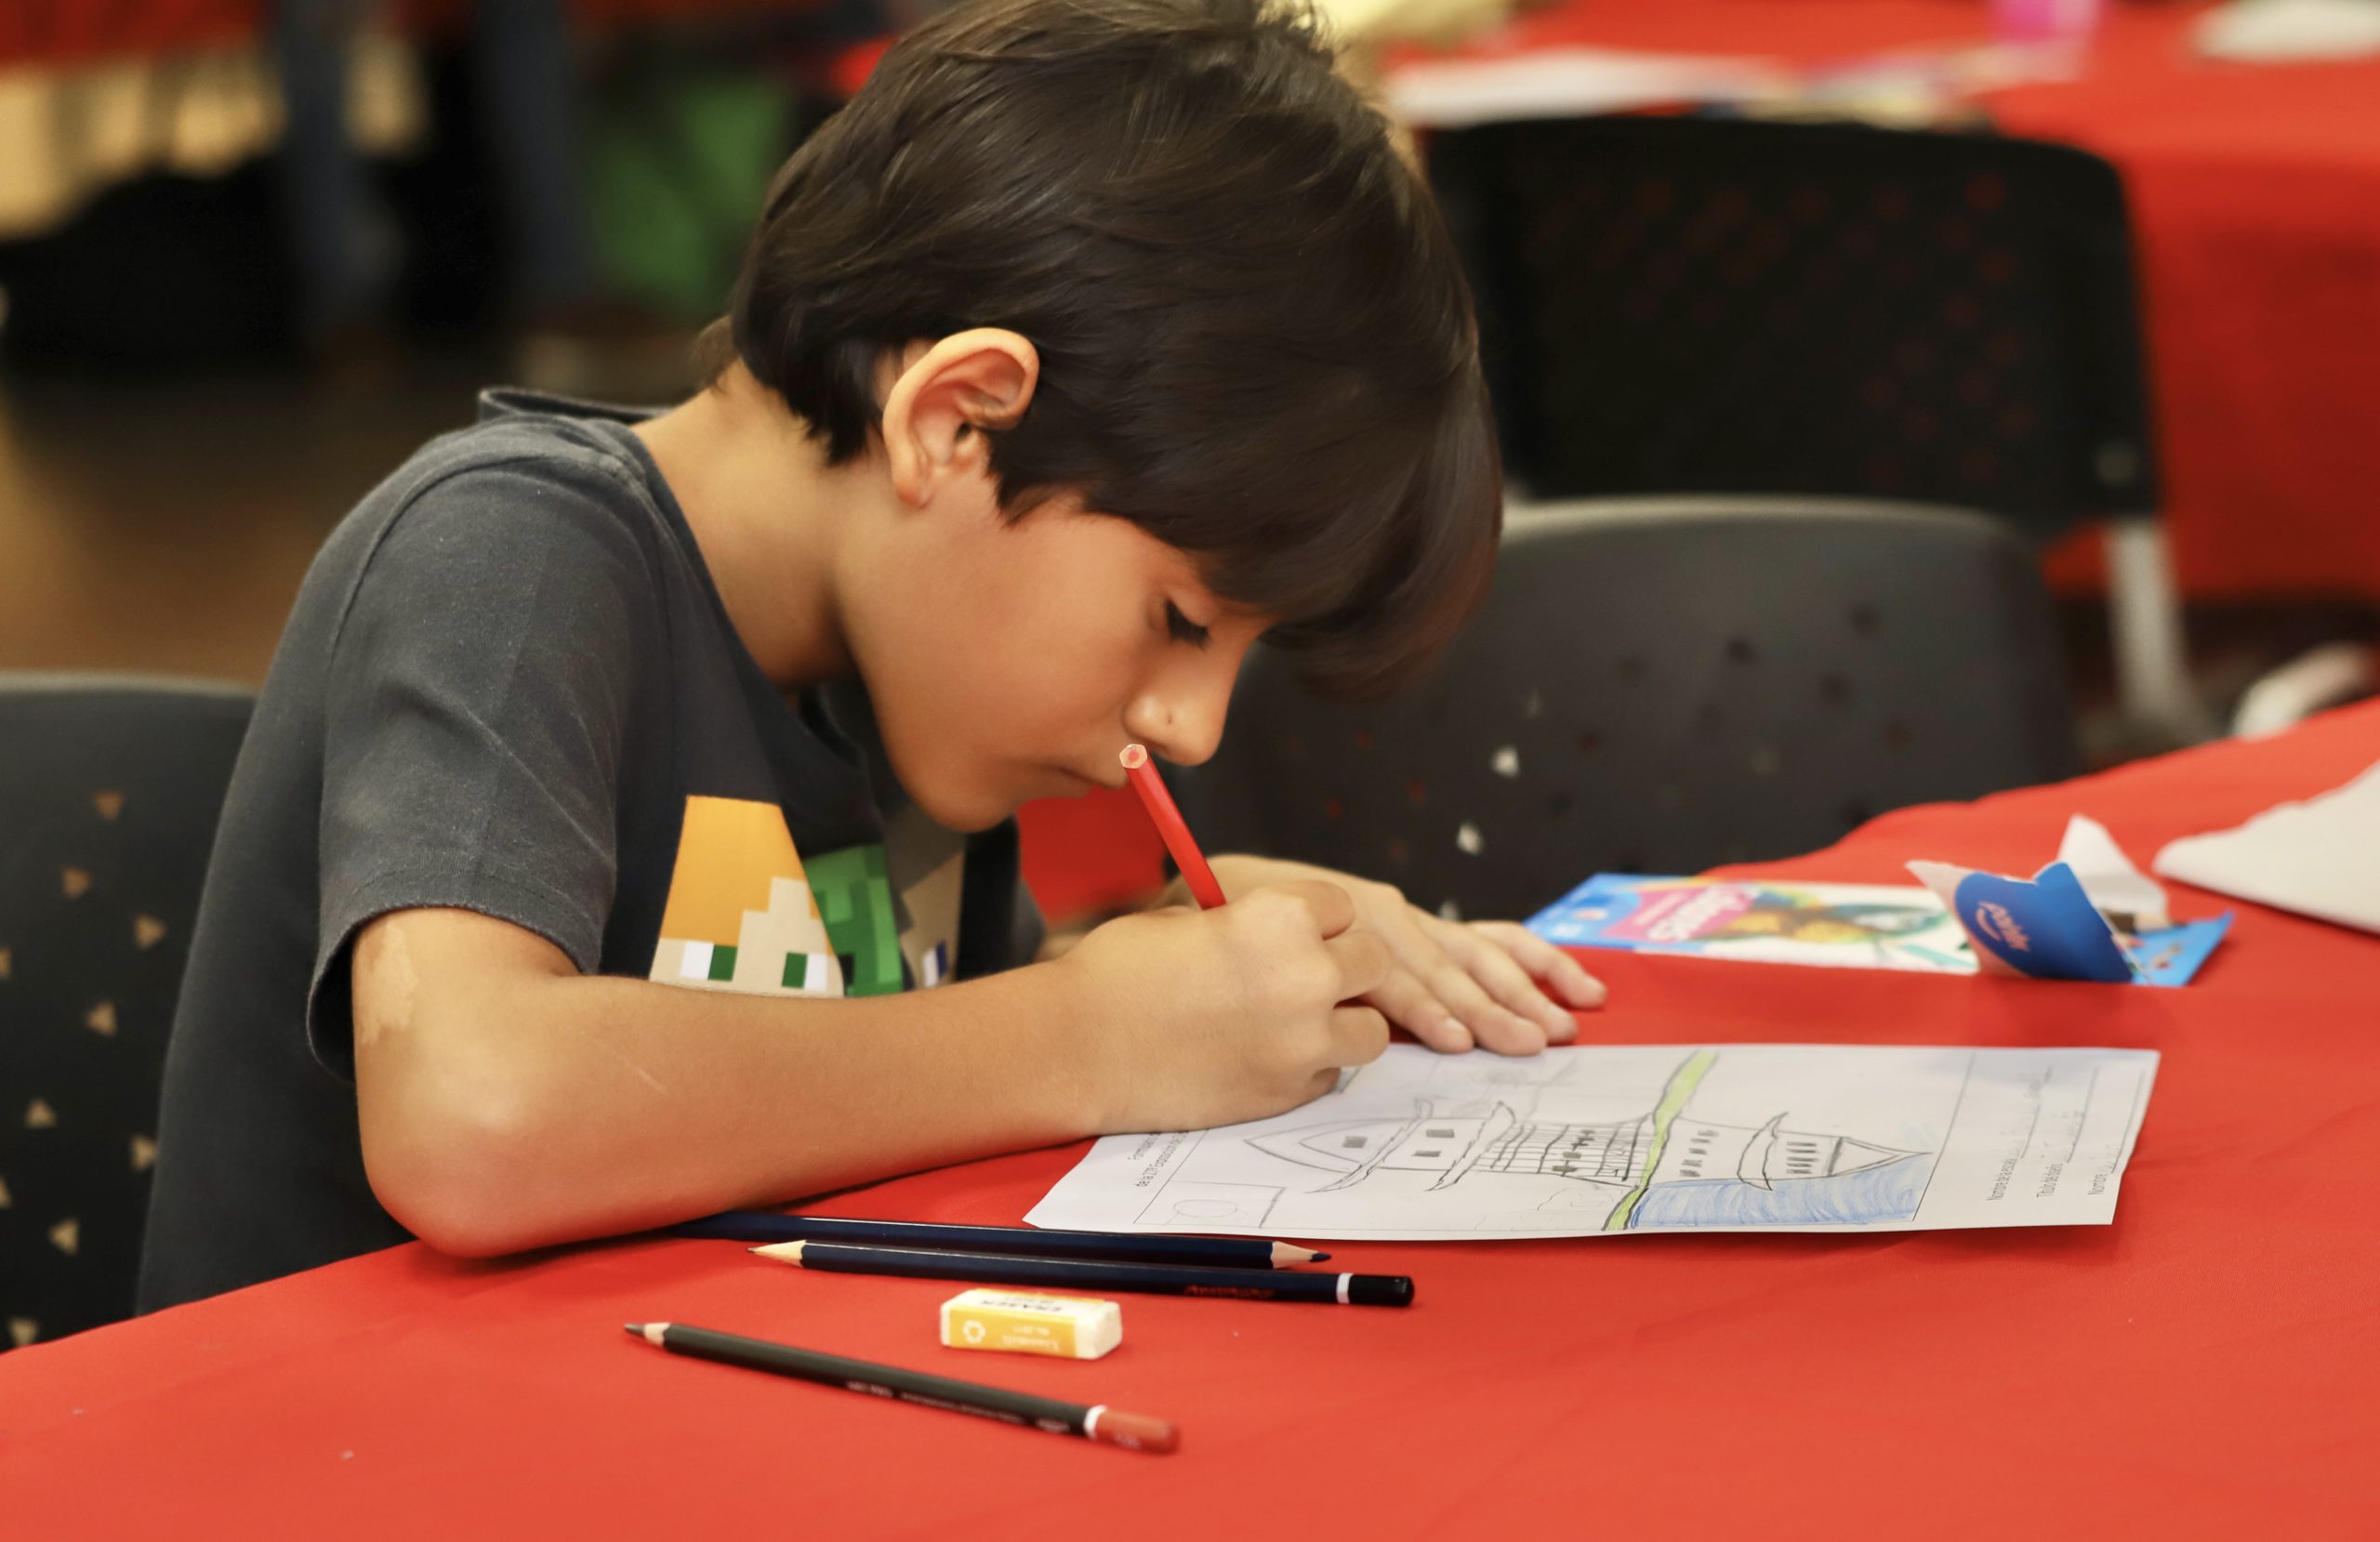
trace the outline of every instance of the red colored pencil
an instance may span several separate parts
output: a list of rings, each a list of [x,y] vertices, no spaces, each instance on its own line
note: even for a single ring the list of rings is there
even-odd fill
[[[1132,784],[1197,903],[1205,910],[1224,905],[1225,896],[1146,751],[1140,744],[1128,745],[1118,757]]]

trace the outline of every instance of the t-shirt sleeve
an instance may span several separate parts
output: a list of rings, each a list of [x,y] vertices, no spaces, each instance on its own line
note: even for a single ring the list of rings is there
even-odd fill
[[[376,916],[413,907],[457,907],[500,918],[546,937],[584,973],[596,969],[616,879],[616,811],[623,746],[632,706],[635,658],[660,645],[658,612],[642,550],[600,471],[530,461],[467,468],[418,494],[394,519],[364,567],[336,634],[327,671],[320,836],[320,916],[307,1028],[316,1057],[341,1076],[353,1075],[348,953],[355,934]]]

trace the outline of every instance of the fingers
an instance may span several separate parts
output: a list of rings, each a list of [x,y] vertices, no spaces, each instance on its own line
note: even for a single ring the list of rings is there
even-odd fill
[[[1316,880],[1300,880],[1269,886],[1248,897],[1252,902],[1270,895],[1289,896],[1306,905],[1322,938],[1329,940],[1348,931],[1356,919],[1357,910],[1354,897],[1342,886]]]
[[[1382,1011],[1392,1025],[1408,1030],[1427,1048],[1445,1053],[1461,1053],[1473,1048],[1475,1041],[1472,1032],[1462,1021],[1455,1018],[1412,970],[1399,968],[1366,998]]]
[[[1528,1024],[1531,1034],[1516,1035],[1517,1047],[1501,1052],[1529,1053],[1548,1043],[1568,1043],[1576,1038],[1576,1022],[1566,1010],[1550,1000],[1515,959],[1493,941],[1467,928],[1432,918],[1428,919],[1435,939],[1472,985],[1511,1019]],[[1495,1049],[1502,1046],[1483,1037],[1482,1043]]]
[[[1545,1048],[1548,1036],[1545,1026],[1501,1006],[1462,965],[1461,960],[1441,949],[1416,972],[1423,988],[1479,1047],[1501,1054],[1530,1056]],[[1413,1027],[1417,1036],[1422,1036],[1420,1027]]]
[[[1329,938],[1322,946],[1338,966],[1340,974],[1335,999],[1342,1002],[1370,995],[1381,988],[1396,968],[1394,953],[1384,941],[1369,930],[1345,931]]]
[[[1389,1023],[1381,1011],[1368,1006],[1342,1006],[1333,1009],[1330,1020],[1331,1064],[1340,1067],[1366,1064],[1379,1059],[1389,1043]]]
[[[1235,906],[1246,920],[1320,936],[1337,971],[1332,994],[1342,1003],[1359,999],[1434,1049],[1456,1053],[1475,1046],[1508,1055],[1528,1055],[1578,1036],[1570,1009],[1601,1006],[1605,993],[1600,983],[1558,948],[1513,923],[1453,924],[1405,904],[1392,890],[1372,895],[1374,886],[1301,880],[1265,887]]]
[[[1501,946],[1543,988],[1573,1010],[1597,1008],[1605,1004],[1607,993],[1603,983],[1582,968],[1570,954],[1517,923],[1506,921],[1474,922],[1472,929]]]

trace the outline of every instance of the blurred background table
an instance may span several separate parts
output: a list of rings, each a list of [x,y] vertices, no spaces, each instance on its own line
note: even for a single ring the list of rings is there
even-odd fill
[[[2206,5],[2117,3],[2081,46],[2072,76],[1981,90],[1975,101],[2002,131],[2084,148],[2114,163],[2127,184],[2141,259],[2168,528],[2178,583],[2191,600],[2380,599],[2380,373],[2370,362],[2380,351],[2380,56],[2338,62],[2248,65],[2201,58],[2191,41]],[[1992,44],[1990,8],[1976,0],[1559,0],[1463,48],[1484,59],[1576,46],[1764,59],[1811,71],[1841,72],[1893,55],[1937,55]],[[2069,587],[2096,581],[2096,543],[2074,542],[2053,558],[2053,574]]]

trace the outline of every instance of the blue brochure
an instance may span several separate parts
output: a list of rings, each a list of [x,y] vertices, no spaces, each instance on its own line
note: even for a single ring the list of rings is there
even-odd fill
[[[2038,978],[2178,986],[2188,982],[2228,930],[2230,916],[2132,934],[2115,930],[2091,903],[2070,867],[2061,862],[2027,881],[1927,863],[1948,880],[1955,899],[1947,904],[1935,888],[1598,875],[1527,921],[1531,930],[1559,944],[1805,965],[1954,973],[2014,973]]]

